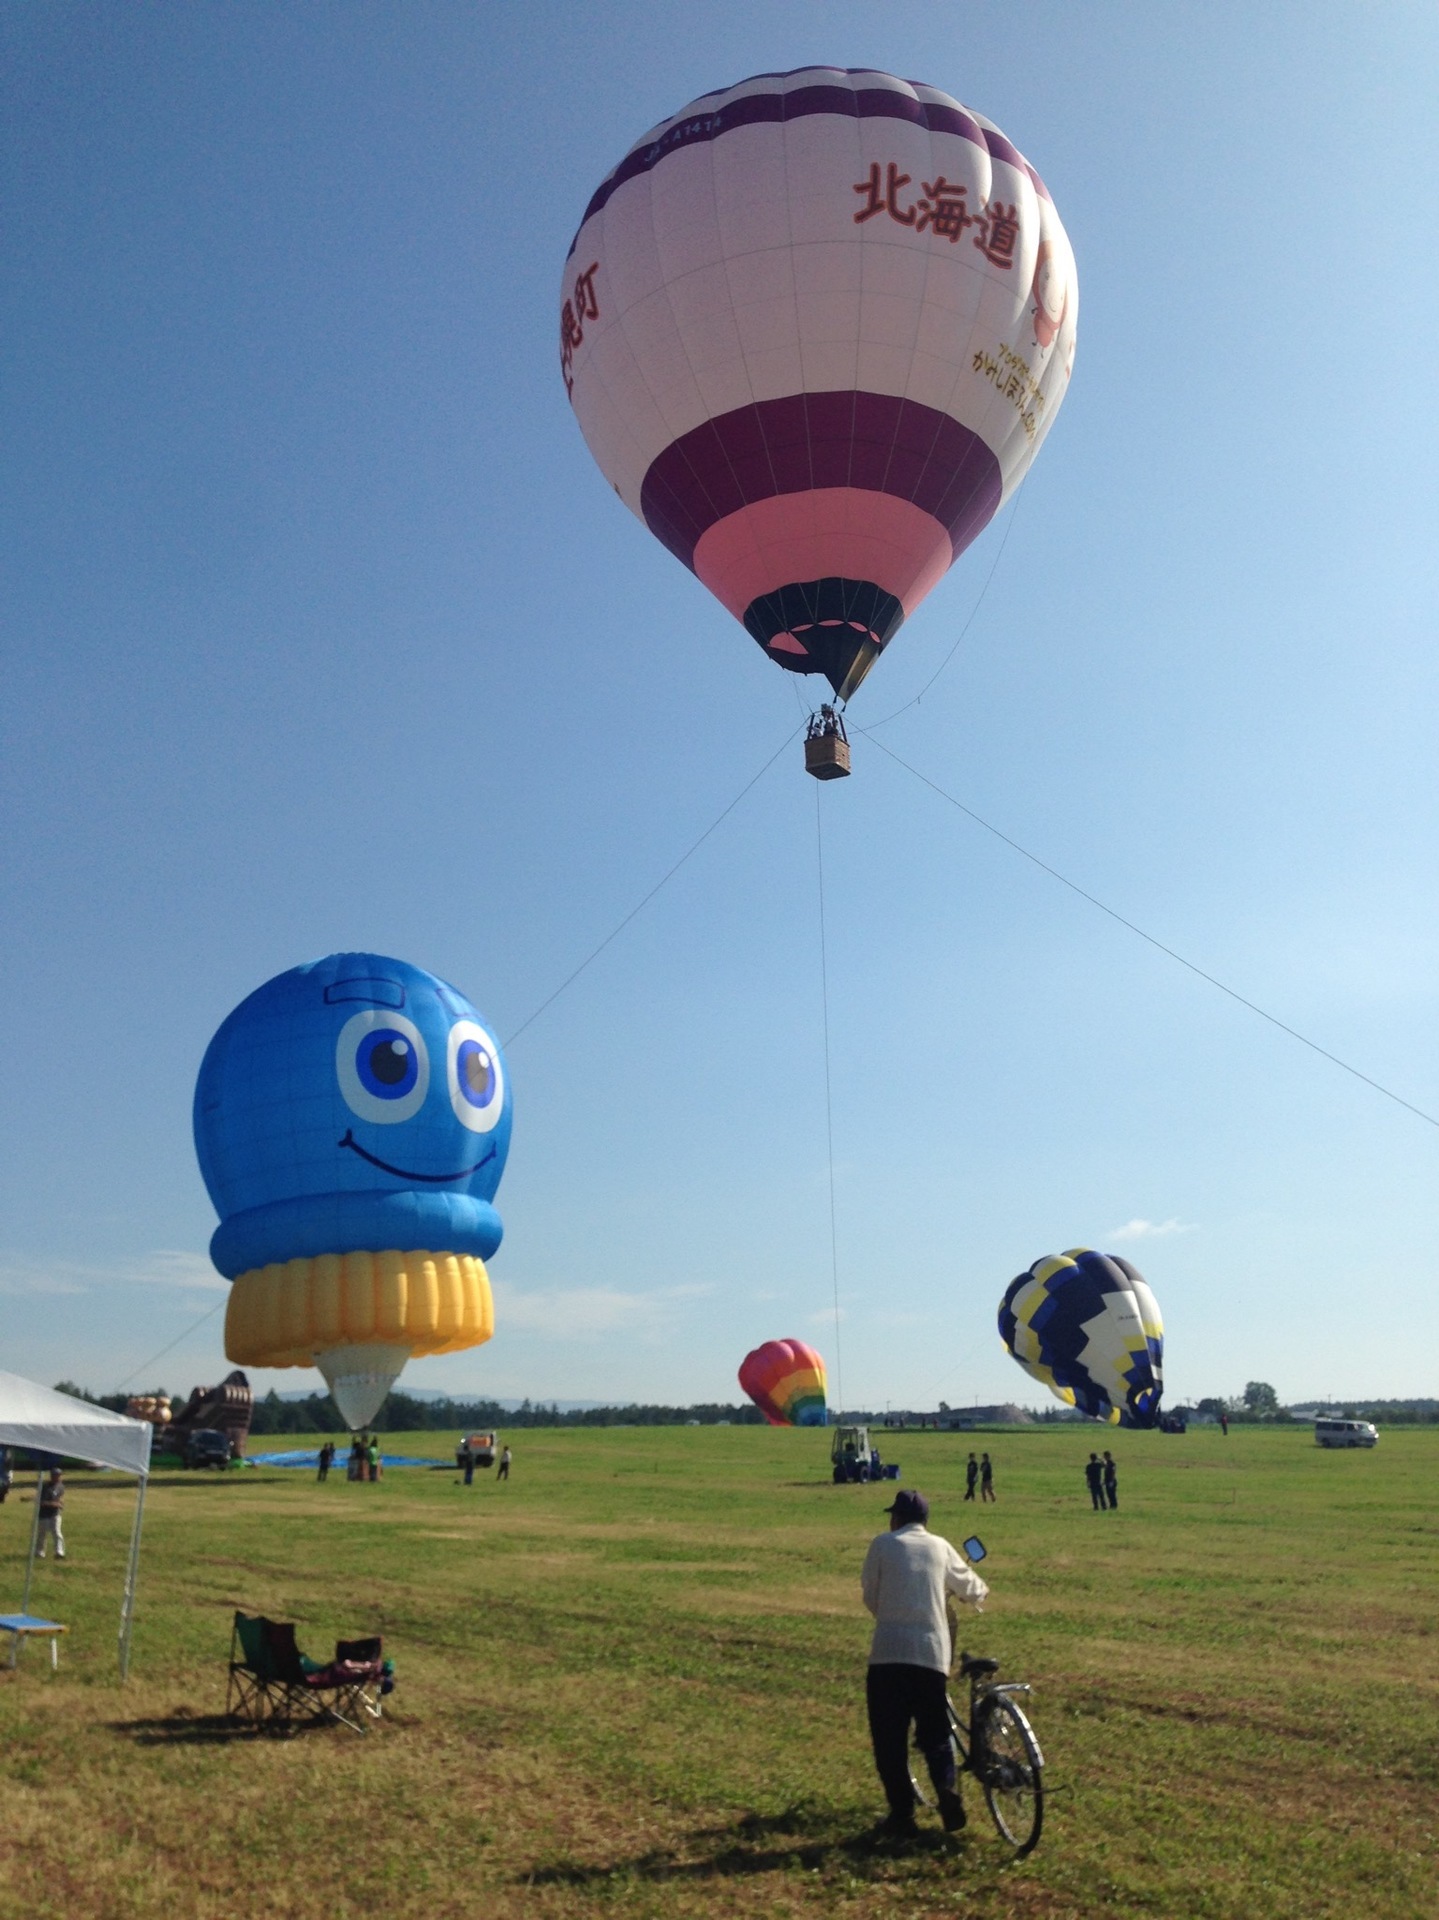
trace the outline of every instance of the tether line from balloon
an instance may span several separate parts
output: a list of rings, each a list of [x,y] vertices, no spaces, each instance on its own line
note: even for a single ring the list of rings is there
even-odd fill
[[[845,1406],[843,1391],[837,1244],[837,1227],[832,1116],[832,1088],[824,880],[821,785],[815,785],[820,958],[821,970],[825,1101],[829,1199],[829,1211],[836,1384],[836,1409],[842,1418]]]
[[[1268,1023],[1431,1126],[1439,1129],[1439,1118],[1423,1110],[1278,1018],[1152,935],[1071,880],[973,810],[877,739],[872,743],[942,799],[1035,866],[1139,938]]]
[[[643,897],[548,996],[502,1043],[507,1048],[551,1007],[663,889],[747,796],[798,736],[801,728],[791,731],[782,743],[721,812]]]
[[[117,1391],[122,1391],[185,1340],[209,1320],[227,1304],[229,1293],[228,1286],[225,1295],[220,1298],[183,1332],[153,1355],[118,1383]]]
[[[919,704],[951,663],[979,614],[1002,559],[1016,520],[1022,495],[1016,494],[1002,539],[979,594],[957,637],[939,665],[917,694],[887,716],[872,723],[870,727],[857,729],[868,734],[892,721]]]

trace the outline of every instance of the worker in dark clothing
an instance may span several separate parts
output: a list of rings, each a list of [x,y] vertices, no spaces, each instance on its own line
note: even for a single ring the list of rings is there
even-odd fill
[[[1117,1509],[1118,1504],[1117,1493],[1117,1466],[1110,1451],[1105,1450],[1103,1458],[1103,1487],[1109,1509]]]
[[[1103,1484],[1103,1467],[1096,1452],[1091,1452],[1088,1462],[1085,1467],[1085,1477],[1094,1510],[1103,1510],[1106,1506]]]
[[[964,1497],[965,1501],[974,1501],[976,1497],[976,1488],[979,1472],[979,1465],[975,1454],[971,1452],[968,1459],[966,1470],[966,1489]]]
[[[993,1485],[993,1469],[989,1454],[986,1452],[982,1454],[980,1466],[980,1494],[982,1503],[994,1502],[996,1498]]]

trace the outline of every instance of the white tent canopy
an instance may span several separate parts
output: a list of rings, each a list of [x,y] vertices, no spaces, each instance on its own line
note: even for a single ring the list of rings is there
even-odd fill
[[[0,1444],[80,1458],[138,1475],[148,1474],[153,1429],[150,1423],[129,1418],[6,1372],[0,1372]]]
[[[145,1490],[148,1479],[153,1428],[148,1422],[135,1420],[6,1372],[0,1372],[0,1445],[83,1459],[137,1476],[137,1497],[120,1622],[119,1649],[121,1679],[128,1673],[135,1592]],[[38,1488],[21,1613],[27,1613],[39,1530]]]

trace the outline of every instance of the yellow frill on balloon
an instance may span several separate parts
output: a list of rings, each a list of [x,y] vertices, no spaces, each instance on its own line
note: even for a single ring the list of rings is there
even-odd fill
[[[243,1272],[234,1280],[225,1318],[226,1356],[240,1365],[279,1367],[314,1365],[315,1354],[350,1345],[406,1346],[415,1358],[454,1352],[484,1343],[494,1335],[494,1308],[484,1262],[472,1256],[417,1250],[351,1253],[294,1259]]]

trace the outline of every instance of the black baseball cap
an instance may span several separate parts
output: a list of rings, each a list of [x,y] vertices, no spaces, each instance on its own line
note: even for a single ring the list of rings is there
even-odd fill
[[[904,1524],[926,1523],[930,1512],[928,1500],[918,1490],[904,1490],[897,1493],[895,1501],[884,1511],[895,1516]]]

